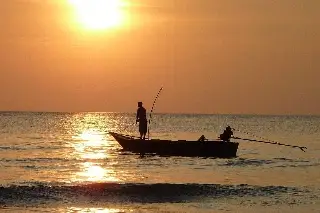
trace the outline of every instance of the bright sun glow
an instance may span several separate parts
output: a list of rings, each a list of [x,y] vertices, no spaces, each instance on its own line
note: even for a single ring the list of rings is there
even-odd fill
[[[122,0],[69,0],[70,3],[75,7],[77,15],[78,21],[88,29],[97,30],[105,29],[115,27],[120,25],[123,21],[123,13],[122,8],[124,4]]]
[[[100,165],[96,165],[93,163],[89,162],[85,162],[83,165],[82,171],[76,174],[75,178],[73,179],[76,181],[83,181],[102,182],[118,182],[119,180],[115,171],[109,168],[105,168]]]

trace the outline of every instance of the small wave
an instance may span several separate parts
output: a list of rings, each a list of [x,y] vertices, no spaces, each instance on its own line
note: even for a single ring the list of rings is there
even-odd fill
[[[279,167],[283,168],[286,167],[297,168],[301,167],[299,168],[312,167],[316,167],[320,166],[320,163],[314,162],[314,163],[298,164],[282,165],[275,166],[275,167]]]
[[[53,158],[40,157],[36,158],[24,158],[16,159],[4,158],[0,158],[0,161],[8,163],[30,163],[47,162],[53,163],[57,162],[61,163],[61,162],[65,163],[70,162],[85,162],[89,161],[87,159],[75,158]],[[91,162],[98,161],[102,161],[105,159],[91,159],[90,158]]]
[[[238,167],[253,166],[261,166],[278,167],[282,167],[284,168],[289,167],[310,167],[319,166],[319,162],[313,162],[306,160],[295,159],[279,158],[274,158],[270,160],[264,159],[252,159],[239,158],[230,160],[227,161],[219,162],[218,166],[234,166]]]
[[[255,159],[251,159],[237,158],[239,159],[234,159],[226,161],[227,162],[219,163],[220,166],[260,166],[268,164],[271,164],[275,162],[271,160]]]
[[[303,168],[308,167],[316,167],[320,165],[320,163],[316,161],[312,161],[300,159],[296,159],[282,158],[274,158],[275,161],[276,159],[277,165],[274,166],[277,167],[283,167],[281,168],[288,167],[295,168],[299,167]]]
[[[239,197],[252,196],[271,196],[284,193],[289,194],[295,194],[301,192],[297,188],[278,186],[252,186],[244,184],[240,185],[201,184],[170,184],[166,183],[150,184],[142,184],[128,183],[124,184],[116,183],[99,183],[79,185],[51,185],[39,183],[35,185],[13,185],[0,187],[0,203],[4,205],[34,205],[59,202],[66,203],[106,202],[121,203],[125,202],[128,203],[136,202],[141,203],[174,203],[187,202],[193,200],[199,200],[205,198],[211,198],[216,199],[235,196]]]
[[[45,150],[43,149],[50,150],[57,150],[62,148],[58,146],[48,146],[32,145],[28,145],[26,146],[0,146],[0,151],[3,150],[15,151],[28,150]]]
[[[14,146],[0,146],[0,150],[15,150],[13,151],[22,150],[26,150],[28,149],[24,147]]]
[[[310,161],[298,159],[283,158],[273,158],[276,160],[288,162],[297,163],[307,163]]]

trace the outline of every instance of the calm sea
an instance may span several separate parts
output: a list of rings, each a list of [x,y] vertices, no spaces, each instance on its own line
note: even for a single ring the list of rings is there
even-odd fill
[[[134,114],[124,113],[45,113],[23,112],[0,112],[0,212],[100,212],[112,213],[119,212],[240,212],[244,213],[263,212],[320,212],[320,116],[278,116],[230,115],[155,114],[152,119],[150,130],[150,137],[155,138],[194,140],[203,134],[208,138],[215,140],[227,124],[236,129],[235,136],[260,140],[265,139],[293,145],[305,146],[309,148],[304,153],[300,149],[255,142],[240,141],[237,157],[232,159],[147,156],[143,157],[127,152],[123,152],[117,143],[107,132],[112,131],[138,136]]]

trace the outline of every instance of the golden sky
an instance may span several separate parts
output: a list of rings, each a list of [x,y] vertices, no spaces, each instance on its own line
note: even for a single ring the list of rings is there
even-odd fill
[[[320,114],[320,0],[283,0],[279,1],[251,0],[134,0],[92,0],[94,5],[88,4],[89,0],[8,0],[0,2],[0,110],[63,111],[100,111],[135,112],[137,101],[143,101],[149,111],[160,86],[165,87],[158,101],[156,112],[259,114]]]

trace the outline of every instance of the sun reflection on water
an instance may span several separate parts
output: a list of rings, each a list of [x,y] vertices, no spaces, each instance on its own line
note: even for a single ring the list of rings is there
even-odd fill
[[[107,140],[105,131],[106,127],[101,120],[101,116],[89,115],[91,114],[83,116],[77,116],[73,121],[73,129],[74,133],[72,137],[72,141],[71,145],[74,149],[72,154],[77,160],[81,160],[77,167],[77,171],[73,174],[72,182],[118,182],[117,172],[114,170],[113,166],[117,163],[114,158],[110,153],[112,149],[111,148],[108,140]]]
[[[103,159],[108,157],[107,150],[105,150],[105,147],[107,142],[104,138],[103,134],[99,133],[98,130],[94,129],[90,129],[88,130],[84,130],[81,134],[72,137],[75,139],[80,142],[74,144],[75,151],[76,150],[78,155],[80,155],[80,158],[85,159]]]
[[[100,182],[118,182],[119,180],[116,176],[116,175],[115,171],[109,168],[104,168],[100,165],[93,163],[89,162],[85,162],[82,167],[81,172],[77,173],[76,178],[77,181],[81,181]]]

